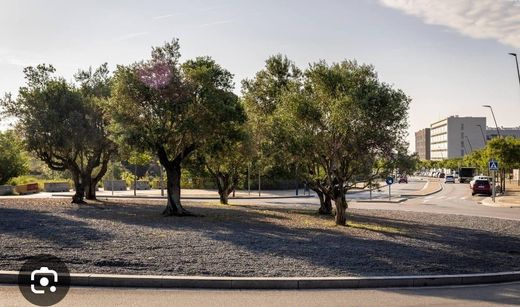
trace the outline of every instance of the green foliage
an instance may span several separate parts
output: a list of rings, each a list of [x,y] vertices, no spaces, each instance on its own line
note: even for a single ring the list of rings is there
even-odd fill
[[[110,93],[106,91],[110,79],[108,75],[107,64],[93,71],[80,71],[76,76],[79,86],[67,82],[64,78],[54,76],[55,70],[53,66],[43,65],[24,68],[26,86],[20,88],[18,98],[13,100],[9,94],[1,101],[7,115],[16,117],[18,121],[17,129],[21,132],[28,150],[44,161],[51,170],[60,171],[70,171],[76,183],[78,201],[82,201],[84,185],[95,185],[103,176],[113,148],[112,142],[107,138],[106,119],[100,106]],[[92,191],[91,197],[95,198],[95,192]],[[81,182],[82,188],[78,188]]]
[[[165,214],[184,214],[185,211],[180,204],[181,163],[187,159],[195,150],[202,148],[217,135],[229,127],[237,124],[237,115],[242,109],[237,96],[233,92],[233,76],[209,57],[199,57],[181,64],[178,41],[174,40],[160,47],[153,48],[151,59],[126,66],[119,66],[114,76],[113,97],[106,109],[112,119],[112,130],[117,141],[135,148],[150,152],[157,156],[166,170],[169,185],[168,192],[169,201]]]
[[[281,104],[274,115],[276,124],[278,147],[303,168],[302,174],[314,188],[336,202],[336,224],[345,225],[346,219],[345,211],[346,207],[345,192],[361,178],[369,182],[392,164],[413,169],[415,161],[404,163],[405,154],[400,154],[404,147],[405,129],[407,125],[407,112],[410,99],[401,91],[379,81],[373,67],[368,65],[360,65],[354,61],[346,61],[329,65],[322,61],[311,65],[304,73],[302,83],[296,81],[282,92]]]
[[[187,156],[190,152],[199,147],[217,132],[228,125],[233,125],[233,113],[241,108],[236,97],[232,92],[232,75],[208,57],[202,57],[179,64],[178,42],[175,40],[162,47],[154,48],[150,60],[127,66],[119,66],[114,78],[114,96],[108,108],[113,120],[113,131],[120,142],[154,152],[160,151],[166,154],[170,161],[179,156]]]
[[[282,112],[279,108],[283,103],[285,93],[300,85],[302,74],[301,70],[285,56],[278,54],[267,59],[264,68],[257,73],[253,79],[247,79],[242,82],[242,91],[244,104],[248,115],[247,129],[250,133],[251,151],[252,172],[256,173],[260,172],[267,179],[283,179],[294,178],[296,159],[291,152],[285,150],[281,144],[287,144],[289,137],[286,130],[280,129],[283,120],[278,115]]]
[[[20,176],[27,172],[28,168],[28,161],[27,156],[23,148],[22,142],[16,134],[15,131],[7,131],[3,132],[0,132],[0,185],[5,184],[10,178]]]

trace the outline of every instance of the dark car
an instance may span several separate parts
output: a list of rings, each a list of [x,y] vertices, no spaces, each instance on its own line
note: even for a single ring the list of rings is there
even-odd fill
[[[438,178],[445,178],[445,173],[440,173],[438,176]]]
[[[476,180],[472,188],[472,195],[481,194],[491,195],[492,193],[490,182],[487,180]]]
[[[405,176],[403,176],[399,178],[398,182],[399,184],[402,183],[408,183],[407,177]]]

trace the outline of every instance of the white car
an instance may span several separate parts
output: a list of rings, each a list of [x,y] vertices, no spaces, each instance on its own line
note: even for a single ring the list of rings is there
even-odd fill
[[[472,180],[470,182],[470,189],[472,189],[474,184],[477,180],[486,180],[490,182],[491,184],[492,180],[492,177],[488,176],[474,176]]]
[[[447,183],[455,183],[455,177],[452,175],[446,175],[445,180],[444,182]]]

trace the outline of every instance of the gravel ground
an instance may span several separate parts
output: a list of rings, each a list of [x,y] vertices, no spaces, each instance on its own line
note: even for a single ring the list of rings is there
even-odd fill
[[[161,217],[163,202],[146,200],[98,202],[80,206],[69,204],[69,199],[1,199],[0,204],[0,270],[18,270],[28,256],[48,252],[65,260],[72,272],[220,276],[352,276],[497,272],[520,269],[520,222],[488,218],[376,210],[349,210],[349,227],[336,227],[330,217],[320,217],[310,211],[264,208],[257,206],[225,206],[212,203],[185,203],[186,208],[204,217]]]

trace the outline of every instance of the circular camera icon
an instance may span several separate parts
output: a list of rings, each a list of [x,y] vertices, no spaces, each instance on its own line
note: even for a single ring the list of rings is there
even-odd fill
[[[66,295],[70,287],[70,273],[64,262],[57,257],[46,254],[42,254],[29,258],[23,265],[20,270],[18,277],[18,282],[19,288],[23,296],[31,303],[38,306],[51,306],[56,304],[62,300]]]

